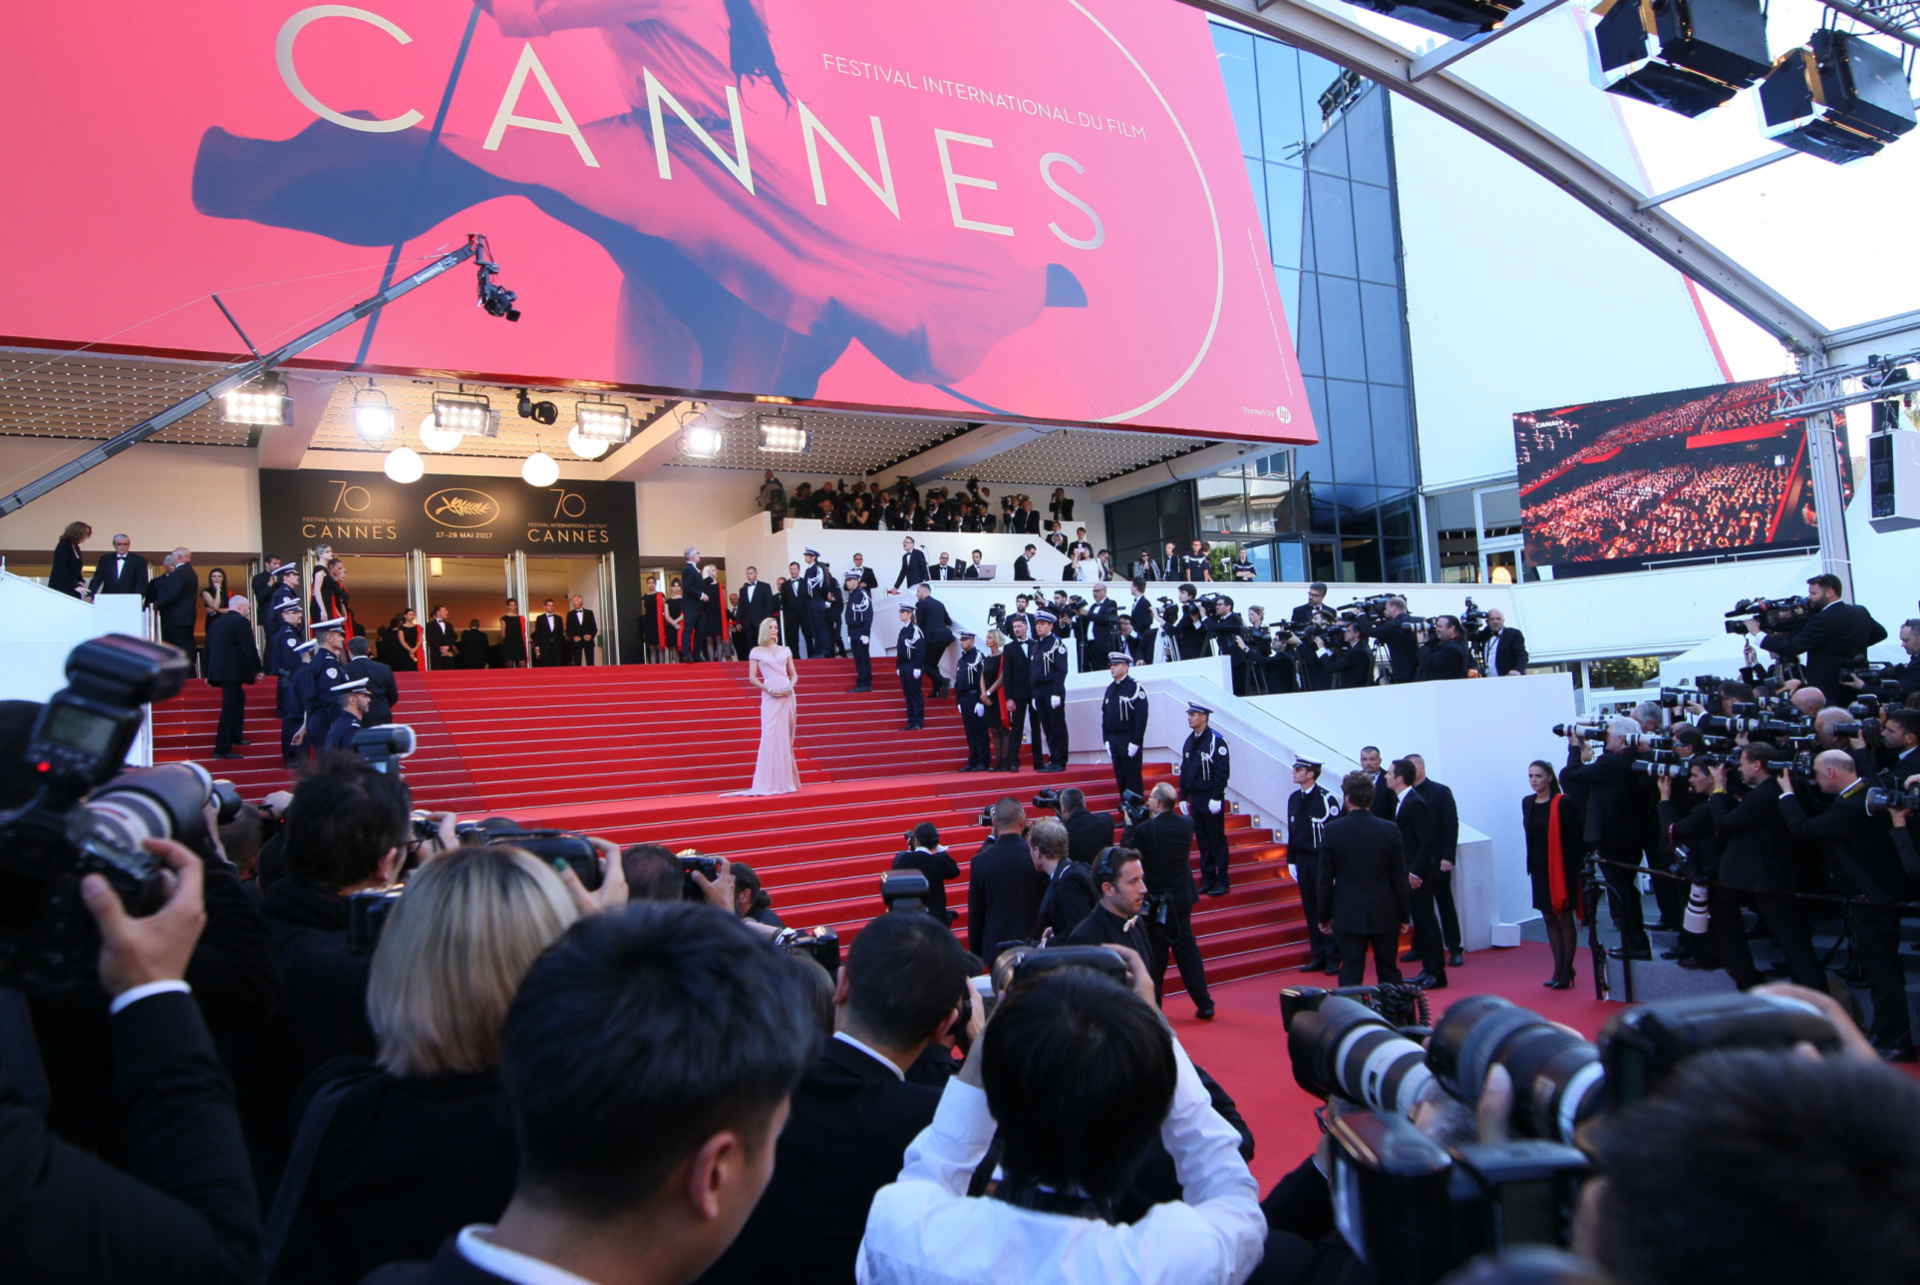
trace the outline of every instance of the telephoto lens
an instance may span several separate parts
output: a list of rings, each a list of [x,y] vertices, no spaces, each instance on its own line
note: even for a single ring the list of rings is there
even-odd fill
[[[1382,1113],[1405,1118],[1434,1077],[1422,1048],[1366,1007],[1350,999],[1328,995],[1313,1009],[1294,1012],[1288,1031],[1288,1046],[1296,1081],[1303,1089],[1323,1098],[1337,1096]]]
[[[1445,1090],[1456,1099],[1471,1106],[1480,1102],[1490,1070],[1497,1064],[1507,1067],[1514,1093],[1511,1125],[1515,1134],[1572,1145],[1577,1127],[1601,1108],[1605,1076],[1596,1045],[1498,996],[1476,996],[1454,1003],[1434,1026],[1427,1062]]]

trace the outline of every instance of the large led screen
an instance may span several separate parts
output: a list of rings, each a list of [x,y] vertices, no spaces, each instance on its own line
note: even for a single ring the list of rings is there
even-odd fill
[[[358,6],[277,0],[98,1],[10,6],[0,47],[9,165],[0,225],[11,252],[0,304],[0,342],[192,354],[234,354],[241,345],[209,296],[216,291],[263,350],[369,292],[390,260],[402,276],[475,231],[487,233],[524,316],[509,325],[475,309],[470,277],[439,281],[313,352],[314,362],[497,380],[590,380],[640,391],[785,396],[841,405],[1047,421],[1122,424],[1227,438],[1312,442],[1313,426],[1205,16],[1171,0],[977,0],[941,5],[871,0],[367,0]]]
[[[1819,543],[1803,420],[1775,418],[1771,380],[1699,388],[1516,414],[1514,428],[1526,565],[1579,571],[1638,569],[1661,560],[1813,546]]]

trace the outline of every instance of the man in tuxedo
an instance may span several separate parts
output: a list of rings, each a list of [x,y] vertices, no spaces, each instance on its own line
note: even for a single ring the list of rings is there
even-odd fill
[[[819,1042],[812,1009],[791,964],[738,919],[717,908],[646,903],[580,922],[530,967],[501,1030],[499,1076],[522,1143],[514,1195],[497,1226],[471,1225],[447,1241],[431,1264],[389,1265],[366,1279],[381,1285],[531,1285],[535,1282],[644,1280],[662,1285],[687,1285],[709,1269],[733,1241],[770,1182],[790,1100]],[[839,1193],[823,1183],[815,1191],[822,1201]],[[805,1182],[806,1169],[794,1165],[790,1176]],[[892,1124],[889,1142],[905,1125]]]
[[[1620,958],[1623,952],[1638,960],[1652,960],[1650,942],[1645,929],[1643,906],[1632,869],[1641,863],[1644,847],[1645,820],[1642,794],[1631,767],[1634,757],[1626,738],[1642,730],[1632,719],[1616,718],[1609,723],[1603,751],[1593,762],[1585,762],[1587,747],[1576,731],[1569,738],[1569,758],[1559,777],[1563,789],[1579,803],[1583,819],[1583,842],[1601,853],[1603,874],[1613,894],[1608,901],[1620,928],[1623,944],[1609,952]]]
[[[1157,618],[1152,602],[1146,595],[1147,577],[1137,576],[1131,582],[1133,599],[1127,615],[1132,625],[1134,635],[1139,641],[1132,649],[1144,664],[1154,660]]]
[[[460,640],[449,618],[449,608],[444,604],[435,608],[432,616],[425,626],[424,647],[429,668],[437,670],[452,669],[456,667],[459,654]]]
[[[191,550],[181,546],[173,551],[173,569],[155,585],[153,603],[160,617],[162,641],[179,648],[191,658],[195,653],[194,632],[199,603],[199,578],[191,563]]]
[[[897,594],[903,585],[910,590],[929,579],[930,575],[924,553],[916,547],[914,539],[910,536],[903,539],[903,553],[900,570],[889,593]]]
[[[1846,688],[1840,677],[1842,669],[1864,661],[1868,646],[1885,640],[1887,632],[1864,607],[1844,602],[1840,580],[1833,574],[1822,574],[1808,579],[1807,600],[1814,611],[1797,632],[1790,634],[1767,634],[1758,616],[1746,622],[1748,633],[1760,637],[1760,647],[1783,658],[1805,655],[1806,684],[1819,689],[1832,700]]]
[[[954,627],[944,605],[932,596],[929,582],[923,581],[916,588],[915,620],[925,636],[926,656],[926,669],[933,683],[932,698],[940,699],[947,693],[949,685],[941,669],[941,663],[946,651],[955,641]]]
[[[806,593],[799,563],[790,563],[787,576],[777,595],[782,622],[782,641],[792,652],[797,660],[804,654],[802,644],[805,637]]]
[[[990,968],[1002,945],[1031,938],[1045,884],[1033,864],[1032,852],[1024,835],[1026,815],[1018,801],[1006,796],[995,804],[992,815],[993,835],[971,861],[968,892],[968,949]]]
[[[1457,804],[1452,790],[1427,776],[1423,756],[1409,753],[1406,758],[1416,771],[1415,790],[1430,809],[1435,821],[1438,858],[1432,884],[1434,898],[1440,921],[1449,966],[1458,967],[1463,965],[1462,942],[1459,921],[1451,886],[1458,851],[1459,823]]]
[[[1315,612],[1319,611],[1324,603],[1327,593],[1327,585],[1321,582],[1315,582],[1309,585],[1307,602],[1293,607],[1291,614],[1291,622],[1295,627],[1304,626],[1310,623]]]
[[[963,570],[961,578],[967,580],[990,580],[994,577],[987,569],[983,561],[983,554],[981,550],[976,549],[971,552],[969,565]]]
[[[1146,796],[1147,817],[1124,832],[1119,846],[1139,852],[1147,891],[1153,902],[1166,904],[1165,914],[1149,913],[1147,923],[1151,952],[1145,957],[1155,979],[1156,993],[1162,993],[1169,952],[1200,1018],[1211,1018],[1214,1011],[1190,918],[1198,899],[1190,863],[1193,823],[1179,812],[1175,787],[1165,781],[1156,784]]]
[[[942,551],[938,556],[937,563],[929,569],[930,579],[938,581],[958,580],[962,578],[960,568],[953,566],[950,559],[950,554]]]
[[[680,577],[684,613],[680,644],[682,661],[694,660],[697,640],[709,597],[705,578],[698,563],[698,547],[688,547],[685,552],[685,560]],[[788,637],[789,644],[798,652],[797,633]],[[794,579],[798,579],[798,565],[793,564]]]
[[[1485,636],[1485,674],[1490,677],[1497,677],[1524,674],[1528,663],[1528,654],[1524,637],[1520,630],[1506,626],[1503,612],[1499,608],[1488,609]]]
[[[598,631],[597,621],[592,610],[585,608],[583,596],[575,594],[571,596],[565,627],[569,663],[576,666],[594,666]]]
[[[562,617],[554,611],[553,599],[545,599],[543,613],[535,619],[531,637],[534,653],[534,665],[544,667],[558,667],[566,664],[566,656]],[[699,597],[704,600],[706,594]]]
[[[349,680],[365,680],[368,706],[360,721],[363,727],[383,726],[393,723],[392,710],[401,700],[392,669],[387,664],[371,658],[369,643],[365,637],[356,637],[348,643],[349,658],[344,670]],[[453,668],[453,662],[446,661],[440,667]]]
[[[1089,864],[1075,859],[1070,852],[1070,836],[1060,821],[1043,818],[1032,825],[1029,838],[1036,868],[1048,881],[1037,912],[1036,934],[1051,932],[1051,940],[1063,942],[1091,912],[1099,898],[1089,871]]]
[[[1118,628],[1119,606],[1109,595],[1105,582],[1095,582],[1092,591],[1093,598],[1086,611],[1086,618],[1089,628],[1089,638],[1085,653],[1089,662],[1082,666],[1083,670],[1097,671],[1101,663],[1117,649],[1119,632]]]
[[[1033,507],[1030,499],[1023,498],[1014,519],[1016,524],[1014,530],[1020,534],[1039,535],[1041,530],[1041,516]]]
[[[1388,780],[1396,800],[1394,819],[1401,833],[1403,854],[1411,890],[1410,902],[1414,953],[1422,962],[1423,971],[1412,983],[1425,989],[1445,989],[1447,960],[1433,889],[1440,859],[1439,825],[1431,809],[1415,790],[1417,772],[1405,758],[1394,761],[1388,771]]]
[[[1071,560],[1079,553],[1084,553],[1085,558],[1090,561],[1094,559],[1095,553],[1091,545],[1086,538],[1086,528],[1077,526],[1075,537],[1066,550],[1067,557]]]
[[[960,1004],[970,964],[942,919],[924,913],[880,915],[858,934],[842,966],[835,990],[836,1032],[816,1056],[793,1093],[790,1114],[779,1138],[773,1177],[733,1244],[701,1279],[701,1285],[761,1285],[774,1279],[794,1285],[844,1285],[854,1279],[855,1263],[873,1194],[898,1176],[908,1144],[932,1121],[942,1090],[903,1078],[924,1052],[969,1018]]]
[[[1058,804],[1059,815],[1069,839],[1069,855],[1084,867],[1090,868],[1101,849],[1112,845],[1117,824],[1112,812],[1091,812],[1087,807],[1084,792],[1076,787],[1059,791]]]
[[[870,592],[878,589],[877,578],[873,570],[864,564],[864,555],[856,552],[852,557],[852,570],[849,574],[858,573],[861,585]]]
[[[760,624],[777,611],[771,587],[758,579],[757,567],[750,566],[745,569],[743,582],[740,587],[737,614],[745,626],[750,645],[757,645]]]
[[[244,744],[245,686],[253,683],[261,672],[261,663],[254,637],[248,599],[236,593],[230,598],[229,611],[213,618],[208,627],[206,680],[221,690],[222,704],[215,737],[214,757],[224,759],[243,758],[232,748],[237,744]]]
[[[1029,544],[1025,546],[1023,554],[1015,559],[1013,577],[1015,582],[1033,582],[1037,580],[1037,576],[1033,572],[1031,563],[1037,551],[1036,545]]]
[[[1376,746],[1364,746],[1359,757],[1362,772],[1374,788],[1370,809],[1373,815],[1389,820],[1395,817],[1396,801],[1394,793],[1388,783],[1381,752]]]
[[[1399,937],[1412,920],[1412,892],[1401,827],[1372,813],[1373,787],[1365,773],[1350,773],[1342,783],[1345,812],[1324,827],[1318,857],[1316,902],[1322,917],[1321,930],[1334,936],[1340,958],[1339,984],[1343,987],[1363,984],[1367,951],[1372,950],[1378,984],[1403,980],[1396,959]]]
[[[112,553],[101,555],[89,585],[89,591],[96,598],[103,593],[140,593],[146,588],[149,578],[148,564],[142,556],[131,551],[130,536],[118,534],[112,538]],[[259,587],[261,577],[255,576],[256,598],[262,608],[266,605]],[[271,559],[276,566],[279,559]]]

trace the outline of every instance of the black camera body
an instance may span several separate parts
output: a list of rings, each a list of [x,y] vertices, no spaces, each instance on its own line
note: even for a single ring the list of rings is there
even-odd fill
[[[418,746],[413,727],[403,724],[384,724],[371,727],[363,727],[356,731],[353,738],[353,750],[375,768],[385,774],[398,774],[400,761],[412,755]]]
[[[1871,816],[1887,811],[1907,811],[1920,806],[1920,791],[1874,787],[1868,789],[1864,803],[1865,810]]]
[[[97,993],[98,929],[80,899],[79,883],[86,874],[101,874],[135,917],[155,912],[166,899],[165,864],[144,849],[144,839],[167,838],[195,844],[205,839],[204,808],[213,796],[213,781],[196,763],[173,763],[121,773],[120,768],[144,720],[142,706],[177,694],[190,667],[178,648],[111,634],[79,645],[66,660],[69,686],[48,699],[31,734],[27,760],[43,779],[42,788],[28,804],[0,816],[0,982],[52,1000]],[[222,811],[238,802],[223,796]]]
[[[461,824],[456,831],[464,845],[491,844],[517,848],[549,864],[564,861],[573,871],[585,888],[590,891],[598,888],[602,881],[598,852],[586,837],[578,833],[552,829],[527,829],[510,817],[488,817],[480,821]],[[415,833],[419,832],[419,822],[415,820]]]
[[[702,884],[696,879],[703,879],[707,883],[717,882],[721,874],[720,859],[703,855],[692,849],[686,849],[676,855],[683,872],[683,896],[686,901],[703,902],[707,899]]]
[[[1129,789],[1122,792],[1120,799],[1120,808],[1130,826],[1142,825],[1148,818],[1150,813],[1141,794]]]
[[[920,871],[897,869],[888,872],[881,877],[880,896],[888,912],[928,911],[926,903],[931,891],[931,882]]]
[[[1746,622],[1758,618],[1765,633],[1774,633],[1794,630],[1814,613],[1812,606],[1803,595],[1779,599],[1757,598],[1739,600],[1732,609],[1726,612],[1725,631],[1729,634],[1739,635],[1748,633]]]
[[[351,894],[348,898],[347,945],[350,952],[361,955],[370,955],[374,952],[389,916],[398,903],[404,891],[404,885],[397,885],[386,889],[367,891]]]
[[[787,928],[780,930],[773,940],[775,946],[790,953],[807,956],[817,962],[837,981],[842,959],[842,953],[836,929],[829,925],[807,929]]]

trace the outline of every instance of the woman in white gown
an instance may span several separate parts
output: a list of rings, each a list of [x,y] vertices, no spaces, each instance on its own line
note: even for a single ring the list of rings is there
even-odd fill
[[[749,679],[761,692],[762,727],[754,778],[748,794],[759,795],[796,792],[800,787],[793,747],[797,723],[796,673],[791,651],[778,643],[779,618],[771,617],[761,623],[757,644],[749,655]]]

